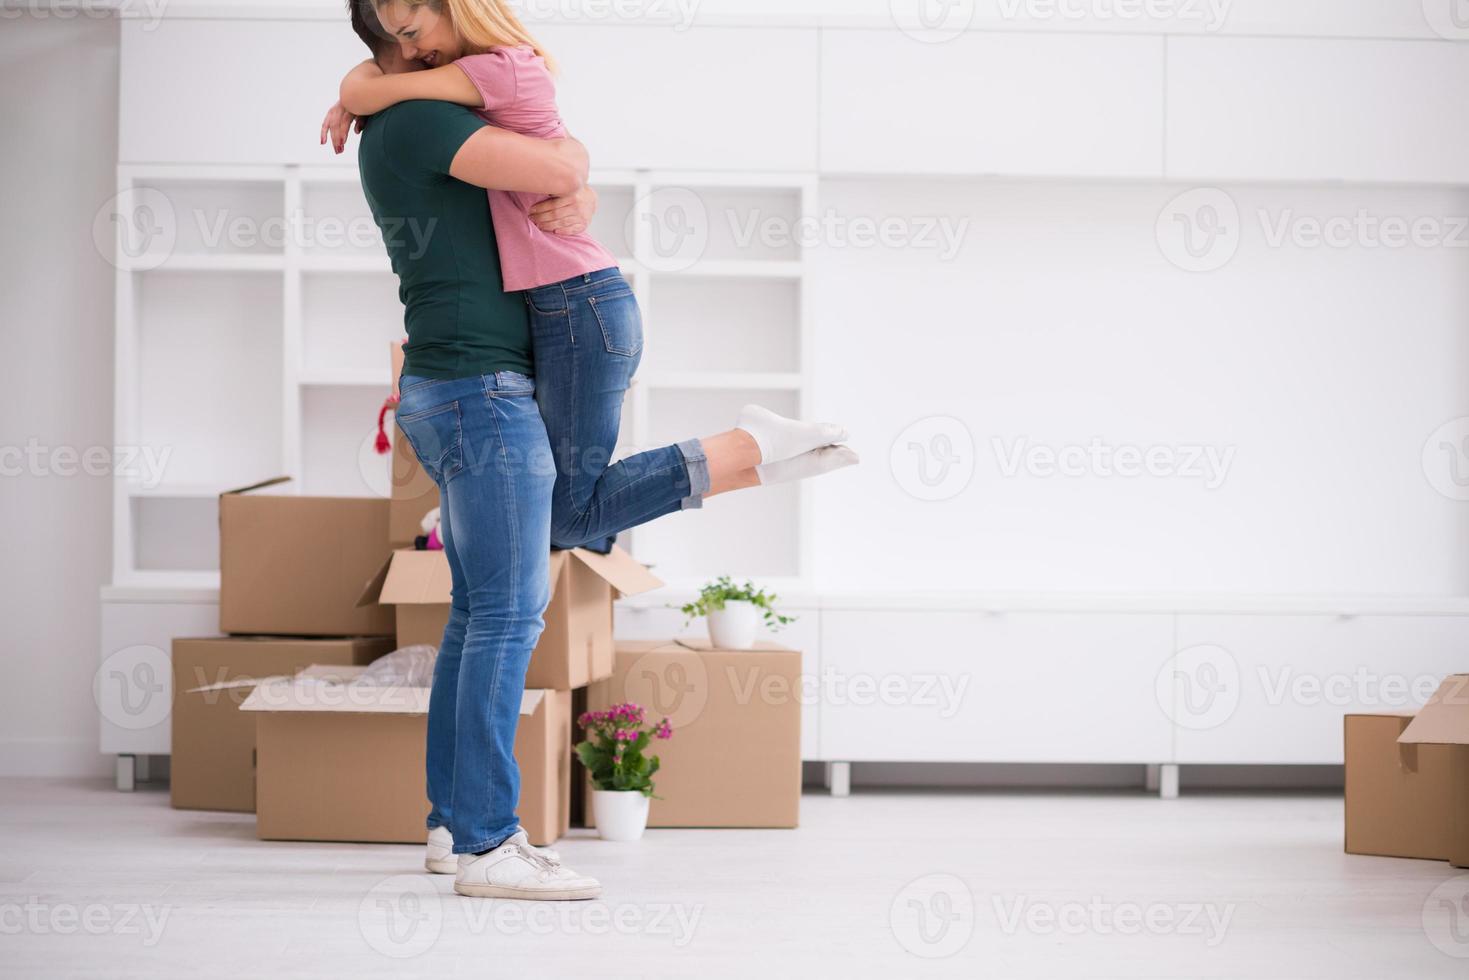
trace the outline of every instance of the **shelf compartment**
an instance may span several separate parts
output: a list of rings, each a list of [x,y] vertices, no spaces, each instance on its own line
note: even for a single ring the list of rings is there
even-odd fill
[[[334,383],[337,379],[350,378],[353,384],[380,377],[385,388],[388,384],[387,351],[391,342],[405,337],[403,306],[399,300],[397,279],[388,272],[370,275],[343,273],[309,273],[302,277],[302,307],[301,374],[303,381]]]
[[[139,362],[136,367],[137,432],[130,436],[164,458],[163,484],[242,486],[279,472],[282,464],[282,281],[279,275],[158,271],[138,275],[135,294]]]
[[[142,572],[217,572],[219,565],[218,496],[197,495],[180,497],[154,496],[136,497],[130,501],[134,546],[133,567]]]
[[[649,345],[643,361],[650,373],[663,371],[740,372],[791,374],[800,372],[801,284],[797,281],[756,281],[733,279],[705,279],[654,274],[649,290],[650,304]]]
[[[229,257],[283,256],[289,231],[284,213],[284,181],[275,180],[240,182],[234,181],[151,177],[137,179],[133,185],[139,207],[129,218],[140,225],[133,232],[147,233],[149,227],[163,233],[139,261],[147,261],[157,254],[155,249],[171,245],[168,263],[178,268],[192,260],[222,260]]]
[[[807,226],[803,219],[802,191],[794,187],[721,187],[659,183],[654,187],[646,204],[647,239],[654,257],[697,257],[698,263],[796,263],[803,255],[803,246],[819,229]],[[685,242],[683,235],[694,235],[693,243]]]
[[[635,194],[633,188],[628,186],[599,184],[594,179],[592,187],[598,192],[598,210],[591,223],[589,232],[601,245],[621,260],[634,254],[633,229],[633,215],[635,204]]]
[[[378,259],[386,268],[385,248],[381,234],[354,173],[353,179],[303,180],[301,188],[301,254],[307,258],[329,257]]]
[[[301,492],[308,495],[354,497],[385,497],[390,495],[390,455],[379,455],[375,449],[378,412],[388,389],[379,389],[352,387],[316,387],[304,389],[301,394],[302,434],[302,465]]]

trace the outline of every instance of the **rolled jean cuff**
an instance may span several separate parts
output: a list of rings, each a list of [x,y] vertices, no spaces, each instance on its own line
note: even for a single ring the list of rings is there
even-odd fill
[[[690,486],[690,493],[681,503],[681,509],[685,510],[702,508],[703,498],[711,488],[711,479],[707,459],[701,441],[697,439],[691,439],[677,444],[677,448],[684,458]]]

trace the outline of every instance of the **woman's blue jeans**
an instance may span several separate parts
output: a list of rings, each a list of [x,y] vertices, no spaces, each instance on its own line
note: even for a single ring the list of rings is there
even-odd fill
[[[556,477],[552,500],[551,543],[556,548],[584,547],[604,553],[609,550],[617,533],[675,511],[699,507],[710,486],[707,459],[697,438],[641,453],[608,466],[618,440],[625,394],[640,362],[643,346],[642,321],[635,293],[617,268],[611,268],[525,292],[532,325],[537,397],[556,461]]]
[[[451,613],[438,654],[430,702],[427,745],[427,786],[431,809],[428,825],[449,827],[457,854],[494,848],[516,831],[520,777],[513,751],[526,670],[543,627],[543,614],[549,600],[548,549],[554,464],[531,378],[509,371],[454,380],[402,377],[397,422],[441,492],[441,534],[452,577]]]

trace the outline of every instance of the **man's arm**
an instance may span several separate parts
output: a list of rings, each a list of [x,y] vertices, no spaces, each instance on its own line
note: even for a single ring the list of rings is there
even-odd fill
[[[544,140],[524,136],[485,125],[467,139],[454,156],[449,171],[454,178],[480,187],[561,197],[574,195],[585,185],[589,170],[589,158],[584,146],[574,139]]]

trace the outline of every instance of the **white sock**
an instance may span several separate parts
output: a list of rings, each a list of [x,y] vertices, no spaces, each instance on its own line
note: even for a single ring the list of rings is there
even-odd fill
[[[848,437],[846,430],[837,425],[829,423],[812,423],[784,417],[758,405],[746,405],[741,411],[737,426],[751,435],[761,451],[761,463],[771,463],[796,457],[818,448],[845,441]]]
[[[815,477],[860,462],[857,453],[847,446],[836,445],[820,447],[795,457],[768,464],[761,464],[755,468],[761,484],[766,485]]]

